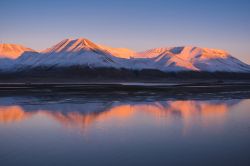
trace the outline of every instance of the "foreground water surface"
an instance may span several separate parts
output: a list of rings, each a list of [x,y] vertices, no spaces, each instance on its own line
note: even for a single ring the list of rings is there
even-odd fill
[[[159,98],[155,99],[145,97],[141,99],[133,95],[130,99],[117,99],[110,96],[99,98],[90,98],[80,95],[78,96],[24,96],[20,97],[16,96],[0,97],[0,165],[42,165],[46,166],[53,165],[158,165],[250,165],[250,99],[226,99],[218,97],[214,98],[198,98],[190,100],[170,99]]]

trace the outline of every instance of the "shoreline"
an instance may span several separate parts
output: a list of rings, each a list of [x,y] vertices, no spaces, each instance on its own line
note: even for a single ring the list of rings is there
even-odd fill
[[[0,96],[13,95],[56,95],[60,94],[71,95],[107,95],[105,96],[114,95],[120,96],[133,95],[141,95],[148,96],[152,95],[159,96],[174,96],[189,97],[193,95],[206,94],[223,94],[224,97],[228,97],[225,95],[233,94],[246,95],[250,97],[250,83],[246,82],[222,83],[214,83],[216,82],[208,83],[203,83],[187,83],[165,84],[145,84],[141,83],[141,84],[107,83],[95,83],[97,84],[81,83],[68,84],[58,83],[31,83],[27,84],[23,83],[12,83],[8,84],[4,83],[0,83]]]

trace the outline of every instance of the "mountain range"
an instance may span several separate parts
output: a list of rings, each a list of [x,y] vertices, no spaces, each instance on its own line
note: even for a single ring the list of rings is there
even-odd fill
[[[28,70],[39,67],[48,67],[52,70],[53,68],[78,66],[82,67],[97,68],[110,68],[121,69],[138,70],[151,69],[166,72],[179,72],[186,71],[209,72],[231,72],[246,73],[250,72],[250,66],[234,57],[227,52],[222,50],[196,47],[192,46],[157,48],[152,49],[142,52],[137,52],[124,48],[114,48],[97,44],[85,38],[81,38],[77,39],[66,39],[51,47],[42,51],[38,51],[16,44],[0,44],[0,72],[12,72]]]

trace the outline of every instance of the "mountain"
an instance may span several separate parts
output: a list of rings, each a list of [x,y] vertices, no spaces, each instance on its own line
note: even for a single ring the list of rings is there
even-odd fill
[[[7,70],[12,70],[14,69],[15,61],[26,52],[30,52],[35,53],[35,51],[29,48],[25,47],[21,45],[13,44],[0,44],[0,71],[2,70],[6,71]]]
[[[109,52],[101,48],[101,47],[87,39],[83,38],[77,39],[66,39],[51,47],[39,53],[39,55],[35,55],[31,53],[24,54],[16,60],[16,65],[19,69],[25,66],[32,67],[58,67],[79,66],[87,66],[92,68],[99,67],[112,67],[116,68],[120,66],[122,62],[119,58],[115,57]]]
[[[163,71],[183,71],[187,70],[192,71],[203,71],[214,72],[218,71],[235,72],[250,72],[250,66],[246,64],[235,58],[225,51],[216,49],[203,48],[188,46],[184,47],[179,47],[159,48],[153,49],[143,52],[137,53],[137,58],[147,59],[151,59],[154,63],[155,67]]]
[[[10,59],[15,59],[19,57],[21,55],[26,51],[35,51],[29,48],[27,48],[21,45],[13,44],[0,44],[0,57],[1,59],[5,58]]]
[[[97,68],[112,68],[119,69],[124,68],[130,70],[141,70],[146,69],[157,70],[165,72],[193,71],[206,72],[250,72],[250,66],[242,62],[223,50],[204,48],[189,46],[177,47],[157,48],[142,52],[137,53],[131,50],[124,48],[114,48],[93,43],[92,41],[84,38],[77,39],[66,39],[51,47],[40,52],[37,52],[31,49],[18,45],[2,44],[0,48],[0,67],[1,71],[17,71],[28,70],[33,68],[42,67],[50,68],[51,69],[61,67],[72,67],[76,66],[80,67]]]

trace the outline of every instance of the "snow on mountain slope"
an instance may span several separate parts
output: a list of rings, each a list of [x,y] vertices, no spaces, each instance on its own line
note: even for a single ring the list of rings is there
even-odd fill
[[[23,46],[15,44],[0,44],[0,58],[16,59],[17,58],[23,53],[26,51],[35,51],[29,48],[27,48]]]
[[[152,58],[157,56],[163,53],[164,52],[165,52],[171,48],[155,48],[153,49],[147,50],[143,52],[138,52],[135,56],[135,58]]]
[[[42,66],[61,66],[61,67],[77,65],[81,66],[98,67],[119,67],[119,61],[113,57],[110,53],[104,50],[97,45],[87,39],[81,38],[77,39],[66,39],[60,42],[54,46],[43,51],[38,55],[36,56],[32,55],[34,54],[25,55],[17,59],[16,63],[20,66],[25,66],[25,65],[33,67]]]
[[[104,50],[108,51],[110,53],[114,56],[121,58],[125,58],[128,59],[132,57],[135,57],[136,56],[136,52],[133,51],[129,49],[125,48],[114,48],[102,45],[99,45],[99,47],[100,47]]]
[[[22,56],[25,52],[35,52],[35,51],[29,48],[27,48],[23,46],[15,44],[0,44],[0,70],[9,70],[13,68],[14,68],[15,61],[18,57]]]
[[[140,58],[144,57],[152,59],[155,63],[158,69],[165,71],[179,71],[183,70],[202,71],[207,71],[212,72],[217,71],[240,72],[250,72],[250,66],[233,57],[228,53],[226,51],[214,49],[194,47],[190,46],[180,47],[158,48],[154,49],[139,53],[137,57]]]
[[[47,54],[52,53],[56,53],[75,52],[84,51],[82,50],[88,51],[86,50],[91,51],[102,52],[103,50],[96,44],[87,39],[83,38],[78,38],[80,39],[66,39],[60,42],[54,46],[43,51],[42,52],[42,53]]]
[[[77,39],[66,39],[51,47],[39,53],[31,49],[16,45],[4,44],[0,45],[0,70],[21,70],[26,68],[39,67],[59,67],[78,66],[95,68],[96,67],[103,67],[122,68],[142,70],[143,69],[155,69],[167,72],[174,71],[206,71],[213,72],[217,71],[234,72],[250,72],[250,66],[235,58],[225,51],[221,50],[188,46],[181,47],[156,48],[144,52],[136,53],[130,50],[122,48],[113,48],[96,44],[85,38],[81,38]]]

